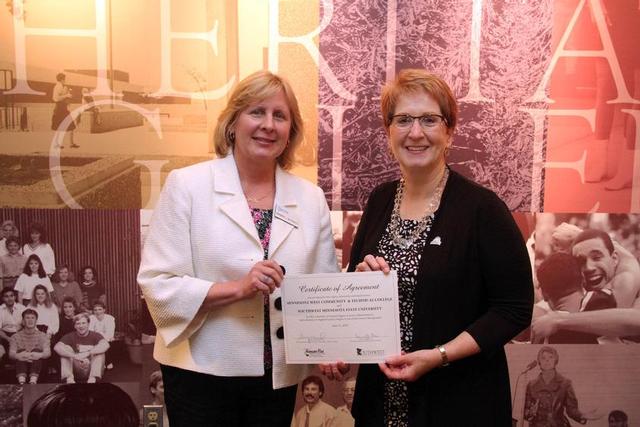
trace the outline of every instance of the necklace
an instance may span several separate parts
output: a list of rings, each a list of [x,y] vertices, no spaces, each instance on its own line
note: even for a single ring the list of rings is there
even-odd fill
[[[252,197],[245,194],[245,199],[246,197],[247,202],[252,203],[257,203],[264,199],[270,195],[271,195],[271,191],[269,191],[269,192],[259,197]]]
[[[408,236],[404,237],[401,233],[402,224],[402,220],[400,216],[400,205],[403,196],[405,183],[403,178],[401,179],[395,194],[393,209],[389,225],[389,233],[391,238],[391,242],[396,246],[402,249],[409,249],[418,238],[425,230],[429,224],[432,214],[438,209],[443,191],[449,175],[449,171],[446,167],[443,176],[429,199],[426,211],[423,217],[419,220],[417,225]]]
[[[245,193],[245,197],[248,203],[251,204],[259,203],[261,201],[272,195],[274,191],[274,187],[271,187],[267,192],[259,196],[251,196],[247,193],[249,192],[243,192]],[[244,190],[244,186],[243,184],[243,188]]]

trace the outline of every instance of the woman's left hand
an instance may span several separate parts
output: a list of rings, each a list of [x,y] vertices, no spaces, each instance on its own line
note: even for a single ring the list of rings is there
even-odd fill
[[[355,272],[376,271],[382,271],[386,274],[390,272],[390,267],[387,262],[383,257],[367,254],[364,258],[362,262],[356,265]]]
[[[389,380],[400,380],[412,382],[416,380],[433,369],[439,367],[442,363],[442,359],[438,351],[433,350],[419,350],[414,352],[388,357],[384,363],[379,363],[379,367]]]

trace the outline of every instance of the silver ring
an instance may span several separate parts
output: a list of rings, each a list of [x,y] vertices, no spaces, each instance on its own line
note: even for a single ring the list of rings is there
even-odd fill
[[[269,276],[265,275],[263,275],[261,281],[265,283],[269,283],[271,279]]]

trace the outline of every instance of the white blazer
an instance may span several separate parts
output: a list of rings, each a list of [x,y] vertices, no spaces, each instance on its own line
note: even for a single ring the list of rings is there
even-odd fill
[[[224,158],[209,161],[173,171],[169,174],[154,213],[143,251],[138,280],[153,319],[158,329],[154,351],[155,360],[163,364],[219,376],[264,376],[263,357],[264,309],[262,293],[250,299],[206,311],[200,307],[212,283],[236,280],[248,273],[253,264],[263,259],[263,250],[243,192],[234,158],[229,155]],[[277,167],[276,173],[276,190],[268,256],[286,268],[286,274],[338,272],[328,207],[323,192],[316,186]],[[270,297],[270,323],[273,360],[273,387],[278,388],[296,384],[308,373],[306,365],[285,365],[284,342],[275,334],[282,325],[282,313],[274,308],[274,301],[281,295],[278,288]]]

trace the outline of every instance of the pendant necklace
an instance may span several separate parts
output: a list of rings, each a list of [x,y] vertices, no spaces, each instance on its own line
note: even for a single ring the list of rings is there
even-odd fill
[[[402,226],[402,220],[400,216],[400,206],[403,196],[405,183],[403,178],[399,181],[394,200],[394,204],[389,225],[389,232],[392,244],[404,250],[409,249],[413,244],[425,230],[429,224],[432,214],[438,209],[443,191],[449,175],[449,171],[446,167],[443,175],[429,200],[425,214],[419,221],[417,225],[408,236],[403,236],[401,232]]]

